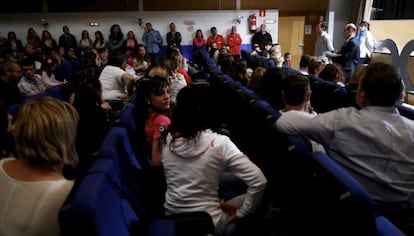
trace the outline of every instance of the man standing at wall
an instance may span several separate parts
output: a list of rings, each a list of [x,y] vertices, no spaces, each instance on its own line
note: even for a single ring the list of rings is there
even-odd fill
[[[172,47],[178,48],[182,54],[181,44],[182,38],[181,33],[176,31],[176,27],[175,23],[171,22],[169,27],[170,29],[166,36],[167,40],[167,54],[168,56],[170,52]]]
[[[266,30],[266,24],[261,24],[260,27],[260,31],[257,32],[253,35],[252,40],[252,45],[256,45],[255,44],[259,45],[259,46],[262,51],[265,50],[265,45],[270,44],[268,43],[272,44],[272,36]]]
[[[326,31],[327,27],[327,24],[323,22],[319,22],[316,26],[315,28],[318,35],[315,44],[315,48],[314,55],[318,57],[318,59],[324,62],[325,63],[331,63],[332,61],[326,56],[326,52],[334,52],[334,48],[333,45],[332,40],[329,35]]]
[[[215,49],[219,50],[222,49],[225,44],[225,40],[223,36],[217,33],[217,28],[213,26],[210,30],[211,34],[208,38],[207,41],[207,45],[209,53],[213,47],[214,49],[214,45],[212,44],[215,44]]]
[[[162,38],[160,32],[156,30],[154,30],[151,23],[147,23],[144,29],[144,33],[142,37],[142,41],[144,42],[146,46],[146,50],[151,59],[151,64],[155,64],[157,60],[157,56],[159,52],[161,44],[162,44]]]
[[[231,29],[231,31],[227,36],[227,43],[229,47],[231,55],[235,58],[240,58],[240,46],[242,42],[242,41],[241,37],[239,33],[237,33],[237,28],[234,24]]]

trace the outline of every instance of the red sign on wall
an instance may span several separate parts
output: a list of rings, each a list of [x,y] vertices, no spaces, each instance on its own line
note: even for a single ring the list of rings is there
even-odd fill
[[[259,17],[265,17],[266,15],[266,10],[265,9],[261,9],[260,11],[259,9]]]

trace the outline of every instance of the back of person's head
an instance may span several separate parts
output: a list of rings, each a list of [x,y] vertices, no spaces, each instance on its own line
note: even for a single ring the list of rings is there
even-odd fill
[[[22,159],[33,165],[41,165],[45,164],[58,167],[64,164],[69,164],[74,166],[78,163],[78,158],[75,147],[75,140],[78,122],[79,118],[78,114],[73,106],[66,102],[49,97],[43,97],[25,103],[19,110],[14,132],[16,143],[16,154],[18,159]]]
[[[365,74],[361,79],[359,86],[359,90],[364,92],[370,104],[374,106],[393,106],[400,97],[402,92],[403,87],[402,83],[401,78],[396,68],[392,65],[384,63],[372,63],[367,66]]]
[[[275,108],[279,110],[283,108],[284,106],[283,101],[281,96],[282,84],[286,76],[286,71],[281,68],[277,67],[267,69],[263,76],[262,81],[263,79],[263,85],[262,90],[258,91],[260,96]]]
[[[310,84],[309,79],[304,76],[296,75],[297,74],[293,74],[286,77],[283,84],[283,97],[284,101],[287,105],[294,106],[303,104],[307,99],[307,97],[310,91]]]
[[[78,87],[75,92],[75,95],[73,105],[78,111],[86,111],[92,107],[90,106],[99,105],[100,105],[102,101],[101,99],[102,89],[102,85],[99,80],[100,79],[94,78],[89,78],[80,82],[79,86]]]
[[[357,85],[359,84],[359,80],[364,76],[368,65],[366,64],[359,64],[356,68],[352,74],[350,79],[349,84],[353,84]]]
[[[126,59],[125,55],[122,53],[113,53],[108,59],[108,64],[116,67],[122,67],[122,66]]]
[[[324,67],[326,66],[323,62],[319,61],[314,61],[309,64],[308,69],[309,74],[314,76],[318,77],[320,76],[320,72],[323,71]]]
[[[190,139],[195,138],[200,131],[207,129],[211,129],[217,132],[221,125],[220,116],[220,111],[218,99],[214,91],[209,84],[201,83],[185,87],[181,89],[177,96],[177,103],[172,113],[170,129],[171,133],[178,132],[182,135],[180,136]]]
[[[173,71],[177,71],[179,64],[178,66],[179,60],[178,62],[175,58],[169,57],[164,57],[161,62],[162,63],[172,70]]]
[[[341,65],[334,63],[332,64],[327,64],[321,72],[320,71],[319,77],[325,80],[330,81],[335,83],[338,82],[345,82],[345,74],[341,66]]]
[[[266,68],[259,66],[258,65],[253,71],[250,78],[249,87],[250,88],[254,90],[263,86],[263,77],[266,71]]]
[[[235,60],[233,56],[228,54],[219,54],[217,64],[218,62],[218,66],[219,65],[222,72],[229,74],[233,68],[233,63],[234,65]]]
[[[158,76],[168,79],[171,74],[172,74],[172,70],[168,65],[163,62],[157,62],[159,63],[151,64],[150,66],[147,70],[145,76],[145,77],[149,77]],[[161,60],[166,60],[165,58]]]
[[[35,61],[31,58],[25,58],[21,60],[20,63],[21,66],[25,66],[27,67],[31,66],[35,66]]]
[[[3,76],[6,72],[10,72],[13,71],[14,66],[16,63],[17,62],[7,61],[1,64],[0,65],[0,76]]]
[[[309,55],[302,55],[300,59],[300,63],[299,64],[300,68],[307,68],[311,62],[312,61],[312,57]]]

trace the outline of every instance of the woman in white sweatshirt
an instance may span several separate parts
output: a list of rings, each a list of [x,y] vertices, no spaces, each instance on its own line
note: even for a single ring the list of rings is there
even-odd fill
[[[165,173],[167,185],[166,200],[164,206],[167,214],[204,211],[210,214],[216,229],[216,235],[232,235],[236,229],[235,220],[254,212],[261,200],[266,184],[266,179],[260,169],[243,154],[229,138],[216,132],[220,126],[218,110],[218,103],[211,88],[205,84],[196,84],[182,88],[177,97],[177,103],[172,115],[168,134],[162,147],[162,161]],[[232,205],[221,203],[218,194],[218,188],[221,176],[224,170],[229,171],[246,183],[248,190],[240,202]]]

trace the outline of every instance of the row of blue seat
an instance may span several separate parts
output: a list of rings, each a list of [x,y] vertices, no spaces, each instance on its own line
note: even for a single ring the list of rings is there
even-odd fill
[[[288,209],[287,224],[297,233],[328,235],[405,235],[385,218],[374,211],[374,204],[368,192],[353,178],[328,156],[322,153],[311,154],[310,147],[302,137],[294,136],[284,136],[277,131],[272,124],[282,115],[252,91],[220,71],[214,60],[209,59],[209,68],[211,73],[210,82],[221,97],[221,103],[227,111],[224,115],[232,138],[240,145],[241,149],[261,167],[268,179],[271,189],[270,197],[277,197],[277,195],[287,195],[281,199],[281,206]],[[321,216],[315,216],[317,210]],[[298,224],[305,227],[298,229]]]
[[[178,214],[170,216],[154,216],[146,200],[152,197],[147,195],[144,183],[148,180],[141,166],[138,162],[134,154],[127,129],[123,127],[112,127],[106,137],[100,151],[100,158],[95,161],[84,178],[80,182],[74,191],[73,195],[61,212],[61,227],[63,235],[94,235],[98,236],[115,235],[125,236],[132,235],[169,236],[214,234],[214,227],[210,215],[204,212],[196,212],[185,214]]]
[[[32,100],[47,96],[50,96],[60,100],[64,99],[66,90],[67,89],[69,88],[70,84],[61,84],[63,85],[58,85],[53,87],[49,89],[45,92],[35,95],[26,98],[19,103],[18,104],[14,104],[9,107],[9,114],[10,114],[14,117],[16,117],[19,109],[25,103]]]

